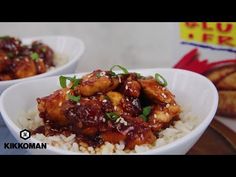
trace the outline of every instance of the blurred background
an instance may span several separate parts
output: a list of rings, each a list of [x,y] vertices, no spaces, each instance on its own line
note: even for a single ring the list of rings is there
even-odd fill
[[[132,68],[171,67],[178,59],[173,57],[173,49],[171,42],[174,34],[173,31],[173,23],[163,23],[157,22],[159,23],[0,23],[0,36],[7,35],[15,36],[20,38],[27,37],[49,35],[66,35],[78,37],[84,41],[86,48],[86,50],[78,66],[77,71],[79,72],[90,71],[97,68],[106,69],[115,64],[119,64],[131,69]]]

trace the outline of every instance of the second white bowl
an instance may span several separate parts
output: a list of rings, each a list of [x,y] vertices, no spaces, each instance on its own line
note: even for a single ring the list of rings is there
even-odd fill
[[[51,47],[56,54],[61,54],[66,57],[67,62],[63,65],[55,68],[55,69],[48,71],[45,73],[26,78],[6,81],[0,81],[0,93],[8,87],[12,85],[23,81],[30,80],[37,78],[39,78],[58,75],[61,74],[67,74],[72,73],[75,71],[78,64],[79,60],[84,52],[85,48],[84,43],[79,39],[74,37],[64,36],[43,36],[41,37],[23,38],[22,40],[23,44],[29,44],[36,40],[42,41],[42,42]]]

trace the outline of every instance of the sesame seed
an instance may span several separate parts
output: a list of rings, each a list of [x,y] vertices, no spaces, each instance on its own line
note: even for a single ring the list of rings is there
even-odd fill
[[[163,93],[160,94],[164,97],[162,98],[167,98],[167,96]]]
[[[170,104],[166,104],[166,108],[170,107]]]
[[[154,114],[154,118],[157,118],[157,114]]]
[[[105,76],[106,74],[104,71],[102,72],[100,72],[100,76]]]

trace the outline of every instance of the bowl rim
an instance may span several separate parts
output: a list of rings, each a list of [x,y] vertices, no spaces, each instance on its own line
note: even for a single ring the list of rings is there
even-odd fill
[[[209,84],[209,87],[213,93],[213,104],[212,104],[206,117],[190,132],[182,137],[179,138],[171,142],[160,147],[155,147],[152,149],[148,150],[144,152],[132,153],[124,154],[127,155],[132,155],[153,154],[162,153],[182,144],[183,144],[198,136],[199,135],[201,136],[212,120],[213,119],[217,109],[218,103],[218,93],[216,88],[212,82],[207,78],[199,74],[194,72],[181,69],[169,68],[146,68],[142,69],[131,69],[128,71],[137,71],[135,72],[142,70],[143,72],[147,71],[158,70],[166,71],[170,70],[192,75],[193,77],[197,77],[201,79],[202,79]],[[58,78],[59,74],[58,76],[53,76],[45,78],[41,78],[36,80],[31,80],[15,84],[9,87],[5,90],[3,92],[1,96],[0,97],[0,110],[4,121],[11,133],[14,135],[18,133],[21,129],[11,120],[7,113],[4,109],[4,105],[5,95],[14,88],[27,83],[32,82],[37,82],[41,80],[50,79],[54,79]],[[78,152],[75,152],[54,147],[50,145],[48,145],[46,149],[52,153],[63,154],[70,154],[85,155],[89,153]],[[32,137],[28,140],[34,143],[39,143],[42,141],[40,141],[35,138]],[[82,75],[87,73],[89,72],[81,72],[83,73],[66,74],[66,76],[77,75]],[[11,132],[13,130],[15,134]]]
[[[46,38],[46,39],[51,38],[66,38],[71,40],[75,40],[78,42],[80,49],[73,58],[63,65],[58,67],[55,67],[55,69],[51,70],[41,74],[39,74],[25,78],[9,80],[4,81],[0,81],[0,85],[11,84],[12,84],[24,81],[46,77],[50,75],[52,76],[58,72],[59,72],[67,68],[71,65],[72,65],[78,60],[79,60],[84,53],[85,51],[85,45],[83,41],[79,38],[73,36],[65,35],[50,35],[46,36],[41,36],[25,37],[21,38],[22,41],[27,40],[38,40],[42,39],[42,40]]]

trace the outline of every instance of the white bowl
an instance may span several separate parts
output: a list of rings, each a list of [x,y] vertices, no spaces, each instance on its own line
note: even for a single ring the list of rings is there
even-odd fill
[[[201,120],[201,122],[195,129],[185,136],[175,141],[161,147],[150,150],[141,154],[185,154],[196,142],[203,133],[210,123],[214,116],[218,105],[218,95],[215,86],[206,78],[198,74],[189,71],[176,69],[164,69],[157,68],[153,69],[148,69],[132,70],[138,72],[145,76],[153,75],[157,72],[164,76],[168,82],[168,87],[176,96],[177,102],[184,108],[191,109],[192,115]],[[25,141],[18,136],[21,129],[18,122],[19,115],[35,107],[36,103],[36,98],[45,96],[60,88],[58,80],[58,77],[52,77],[20,83],[10,87],[3,92],[0,99],[0,108],[3,119],[11,132],[19,142],[40,142],[32,137]],[[72,152],[60,149],[50,146],[48,146],[46,150],[29,150],[33,153],[40,154],[73,154]],[[84,74],[78,74],[79,77]]]
[[[75,72],[78,62],[80,58],[84,52],[85,49],[84,44],[80,39],[74,37],[64,36],[43,36],[41,37],[23,38],[22,40],[23,44],[29,44],[34,41],[36,40],[40,40],[41,41],[52,48],[54,52],[60,54],[65,55],[67,60],[68,60],[64,65],[57,67],[56,68],[45,73],[26,78],[21,79],[17,79],[6,81],[0,81],[0,93],[8,87],[12,85],[20,82],[44,77],[53,76],[61,74],[67,74]]]

